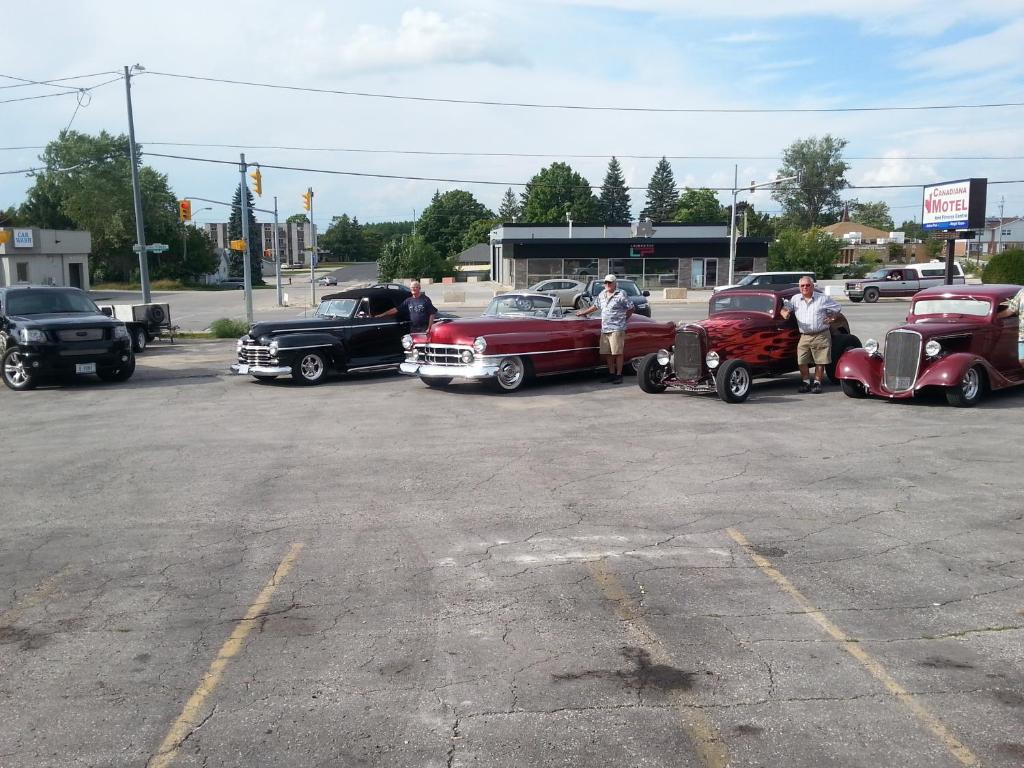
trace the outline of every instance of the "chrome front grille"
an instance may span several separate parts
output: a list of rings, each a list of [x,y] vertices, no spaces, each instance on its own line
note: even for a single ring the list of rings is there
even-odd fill
[[[461,359],[461,353],[469,348],[443,345],[428,344],[420,348],[421,352],[421,360],[427,364],[443,366],[455,366],[466,365]]]
[[[105,331],[101,328],[86,328],[84,329],[57,330],[56,334],[59,341],[70,342],[80,342],[103,340]]]
[[[701,341],[699,335],[694,331],[679,330],[676,335],[674,351],[674,367],[677,378],[686,380],[700,377],[702,370],[702,358]]]
[[[239,353],[239,362],[250,365],[266,365],[270,363],[270,357],[269,347],[257,345],[244,345]]]
[[[884,347],[883,380],[886,389],[892,392],[903,392],[912,389],[915,383],[921,358],[922,339],[919,333],[903,330],[893,330],[887,334]]]

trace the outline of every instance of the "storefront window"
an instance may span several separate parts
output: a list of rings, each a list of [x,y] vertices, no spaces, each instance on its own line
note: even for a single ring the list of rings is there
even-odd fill
[[[638,258],[627,258],[625,259],[609,259],[609,272],[614,274],[618,277],[634,280],[639,286],[643,279],[643,264],[646,259]]]
[[[564,271],[561,276],[570,279],[577,280],[584,283],[591,279],[598,277],[598,261],[595,259],[564,259]]]
[[[662,289],[668,287],[677,287],[679,283],[679,259],[650,259],[644,259],[644,281],[643,288],[649,290]]]
[[[543,280],[562,277],[562,259],[527,259],[527,284],[532,285]]]

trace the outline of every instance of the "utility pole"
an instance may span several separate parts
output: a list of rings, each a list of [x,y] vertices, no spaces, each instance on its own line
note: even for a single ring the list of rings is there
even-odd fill
[[[246,316],[247,324],[253,324],[252,277],[251,273],[248,212],[248,188],[246,175],[247,167],[244,153],[240,153],[240,205],[242,238],[244,242],[244,257],[243,270]]]
[[[316,233],[314,221],[313,191],[311,187],[308,189],[311,248],[310,265],[312,306],[316,308],[316,290],[315,271],[316,263],[318,258]]]
[[[139,250],[140,280],[142,291],[142,302],[147,304],[151,302],[151,298],[148,268],[148,253],[146,249],[141,193],[140,187],[131,95],[131,68],[125,65],[124,73],[126,92],[130,158],[137,240],[137,246]],[[142,68],[136,63],[135,67]]]
[[[278,207],[277,196],[274,196],[274,210],[273,214],[274,218],[273,244],[277,290],[277,302],[278,306],[283,306],[283,293],[281,273],[281,263],[279,247],[279,236]]]
[[[998,227],[998,237],[996,249],[997,254],[1001,252],[1002,248],[1002,237],[1003,223],[1005,199],[1003,195],[1000,200],[999,211],[1000,211]]]

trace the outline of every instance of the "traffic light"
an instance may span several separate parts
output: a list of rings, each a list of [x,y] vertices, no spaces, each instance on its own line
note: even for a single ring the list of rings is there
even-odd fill
[[[191,206],[191,201],[187,199],[179,201],[179,219],[181,223],[191,221],[192,217]]]
[[[262,178],[259,166],[257,166],[255,171],[249,174],[253,181],[253,190],[257,196],[262,196]]]
[[[313,190],[310,187],[303,195],[304,205],[304,209],[307,211],[311,211],[312,207]]]

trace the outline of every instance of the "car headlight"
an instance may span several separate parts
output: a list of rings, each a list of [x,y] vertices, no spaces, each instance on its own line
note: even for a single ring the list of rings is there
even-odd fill
[[[411,334],[405,334],[401,339],[401,344],[404,350],[408,351],[413,348],[413,340]]]
[[[671,358],[671,353],[667,350],[663,349],[659,349],[656,354],[656,358],[659,365],[666,366],[670,364]]]
[[[276,340],[269,343],[268,350],[270,357],[277,357],[279,349],[279,345]]]
[[[879,348],[879,344],[877,340],[870,338],[864,342],[863,347],[866,352],[870,355],[874,355],[877,354]]]
[[[463,350],[460,355],[461,360],[464,364],[468,364],[472,363],[474,359],[474,355],[472,351],[468,350]]]
[[[708,368],[712,369],[717,368],[720,362],[720,357],[718,353],[714,351],[709,351],[705,358],[705,362]]]
[[[113,339],[124,339],[129,338],[129,333],[127,327],[124,325],[118,325],[113,328]]]
[[[23,328],[18,332],[21,343],[46,342],[46,337],[45,332],[41,330]]]
[[[926,343],[924,350],[926,356],[932,358],[936,357],[941,353],[942,349],[940,342],[933,339]]]
[[[477,337],[474,341],[473,346],[473,350],[478,354],[483,354],[487,347],[487,343],[485,337]]]

